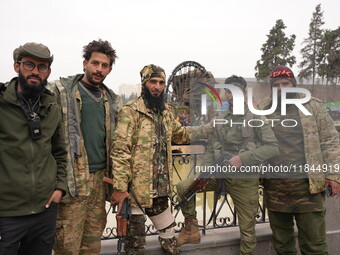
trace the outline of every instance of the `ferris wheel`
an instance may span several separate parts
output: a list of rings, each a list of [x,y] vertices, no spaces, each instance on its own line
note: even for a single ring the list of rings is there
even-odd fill
[[[193,61],[184,61],[175,67],[167,82],[167,84],[165,92],[169,101],[175,104],[179,107],[187,107],[190,112],[192,122],[201,118],[201,106],[202,84],[206,85],[209,84],[211,85],[216,83],[212,74],[206,70],[206,68],[197,62]]]

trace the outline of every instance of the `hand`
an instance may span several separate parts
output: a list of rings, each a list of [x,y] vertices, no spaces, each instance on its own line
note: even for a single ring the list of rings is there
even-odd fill
[[[325,186],[325,187],[330,186],[332,190],[332,194],[331,197],[333,197],[337,195],[339,192],[340,194],[340,183],[337,182],[329,179],[326,179]]]
[[[206,182],[204,182],[202,186],[198,191],[199,192],[203,192],[206,188],[209,183],[207,180]],[[198,177],[195,177],[194,180],[194,182],[198,180]]]
[[[111,197],[111,203],[113,206],[118,204],[118,207],[117,214],[119,214],[121,210],[123,203],[126,198],[130,199],[131,197],[129,193],[125,191],[126,192],[113,192],[112,196]]]
[[[164,104],[165,108],[168,110],[172,110],[172,108],[169,104],[165,103]]]
[[[52,194],[49,200],[45,206],[45,208],[49,208],[49,207],[52,202],[59,203],[62,197],[62,193],[63,194],[61,190],[55,190]]]
[[[230,165],[235,166],[238,170],[243,164],[239,155],[237,155],[233,157],[228,161],[230,164]]]

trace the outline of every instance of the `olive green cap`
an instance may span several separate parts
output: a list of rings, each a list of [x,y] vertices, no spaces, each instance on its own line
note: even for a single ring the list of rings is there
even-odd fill
[[[18,61],[19,60],[23,57],[28,56],[37,58],[47,62],[51,65],[53,61],[53,55],[51,55],[50,51],[47,46],[46,46],[42,44],[33,42],[29,42],[16,48],[13,53],[13,57],[14,61]]]

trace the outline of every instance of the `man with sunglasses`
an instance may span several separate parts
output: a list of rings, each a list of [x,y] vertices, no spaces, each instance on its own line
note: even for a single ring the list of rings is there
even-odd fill
[[[18,73],[18,77],[14,78],[8,83],[0,85],[0,195],[0,254],[12,255],[21,254],[43,255],[51,254],[56,231],[56,222],[58,203],[67,190],[66,176],[67,178],[66,168],[67,154],[62,130],[61,109],[57,104],[54,95],[45,87],[51,71],[51,65],[53,58],[49,50],[45,45],[31,42],[19,47],[13,51],[14,65],[14,70]]]

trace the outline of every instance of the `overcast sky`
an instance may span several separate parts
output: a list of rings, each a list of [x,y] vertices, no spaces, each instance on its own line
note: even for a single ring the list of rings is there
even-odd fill
[[[20,45],[31,41],[43,43],[49,47],[55,58],[49,80],[82,72],[82,47],[94,39],[108,40],[117,51],[118,58],[105,83],[117,92],[120,84],[136,84],[140,82],[139,70],[145,65],[151,63],[159,65],[165,69],[168,76],[179,63],[188,60],[197,61],[217,77],[226,77],[233,74],[241,75],[245,77],[254,77],[256,61],[260,59],[262,45],[266,40],[270,29],[274,26],[277,19],[282,19],[287,27],[286,35],[296,34],[297,38],[294,52],[299,62],[302,39],[307,37],[310,20],[317,4],[321,2],[321,7],[324,12],[324,28],[335,29],[340,25],[340,0],[288,0],[282,1],[260,0],[237,1],[219,0],[119,0],[20,0],[10,1],[1,0],[0,31],[0,81],[7,81],[16,75],[13,69],[12,51]],[[298,72],[297,63],[292,69]]]

